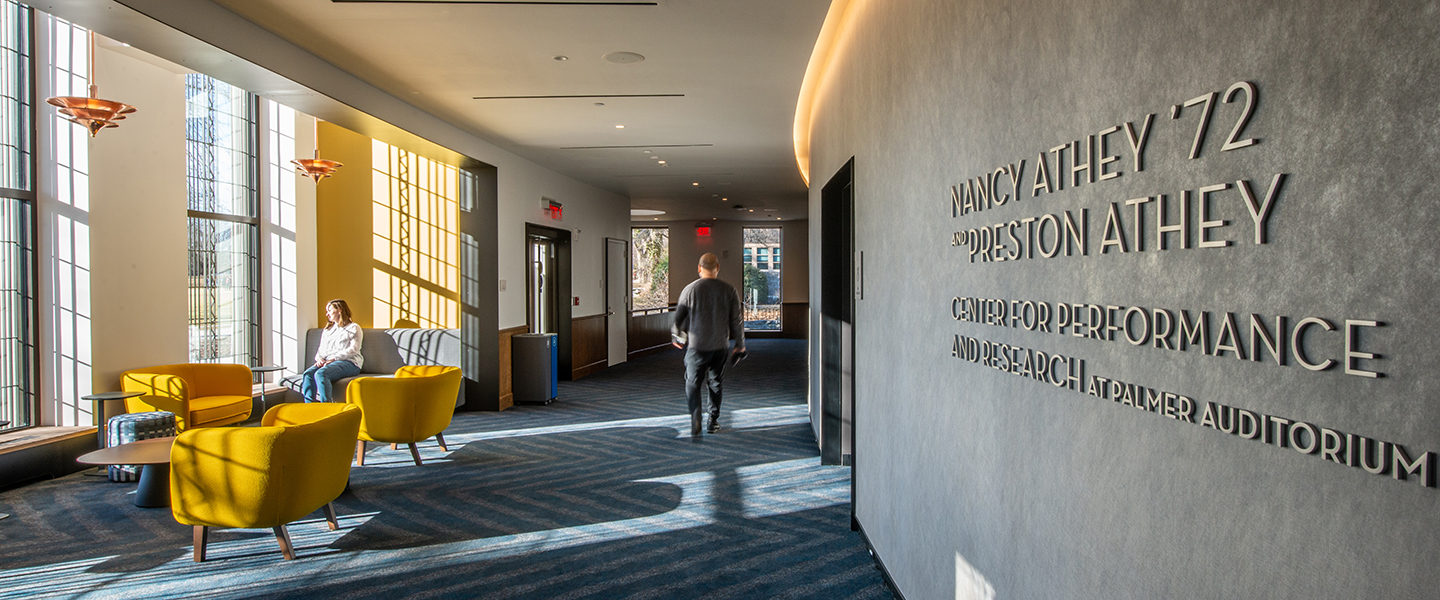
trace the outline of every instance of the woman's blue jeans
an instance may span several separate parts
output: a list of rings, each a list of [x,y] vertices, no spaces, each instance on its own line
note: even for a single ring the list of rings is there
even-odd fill
[[[341,379],[358,375],[361,370],[355,364],[349,361],[340,360],[332,362],[322,367],[311,366],[302,374],[301,385],[301,392],[305,402],[332,402],[332,382]]]

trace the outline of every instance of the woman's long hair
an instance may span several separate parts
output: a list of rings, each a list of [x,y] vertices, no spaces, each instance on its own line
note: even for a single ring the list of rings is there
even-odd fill
[[[335,325],[346,326],[352,323],[352,312],[345,300],[341,299],[334,299],[327,303],[327,308],[333,306],[337,308],[340,315],[340,319],[338,323],[328,323],[326,329]]]

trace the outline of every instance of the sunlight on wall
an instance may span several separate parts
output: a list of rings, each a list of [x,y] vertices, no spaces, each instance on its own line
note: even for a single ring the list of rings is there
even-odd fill
[[[458,169],[416,155],[379,141],[372,141],[373,193],[374,324],[381,327],[402,319],[411,320],[423,327],[458,328],[459,308],[458,299],[459,271],[458,248]]]
[[[50,228],[50,270],[54,278],[51,293],[55,303],[47,308],[52,312],[54,343],[49,345],[49,359],[54,365],[54,378],[44,390],[54,405],[54,424],[61,426],[92,425],[95,405],[79,399],[92,392],[89,195],[88,134],[84,127],[63,120],[47,109],[44,122],[52,141],[52,158],[56,166],[54,219],[43,226]],[[52,57],[50,94],[60,96],[88,94],[87,30],[62,20],[52,18],[48,20]]]

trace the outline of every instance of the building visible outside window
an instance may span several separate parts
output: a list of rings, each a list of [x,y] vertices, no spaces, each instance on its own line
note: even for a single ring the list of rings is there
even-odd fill
[[[668,275],[669,267],[668,228],[632,228],[632,292],[633,296],[632,309],[636,311],[667,307],[669,303],[669,292]]]
[[[259,321],[258,206],[257,102],[252,94],[202,74],[186,75],[187,115],[187,165],[189,262],[189,346],[191,362],[256,364]]]
[[[742,299],[744,306],[744,321],[747,330],[778,330],[782,329],[781,316],[781,274],[779,260],[782,235],[780,228],[744,228],[743,233],[744,254],[747,258],[744,265]],[[755,258],[753,263],[749,258],[752,254]]]
[[[34,160],[30,41],[31,37],[29,8],[15,2],[0,0],[0,421],[7,421],[0,430],[34,426],[38,413],[35,379],[37,357],[34,331],[36,315],[35,276],[33,266]]]

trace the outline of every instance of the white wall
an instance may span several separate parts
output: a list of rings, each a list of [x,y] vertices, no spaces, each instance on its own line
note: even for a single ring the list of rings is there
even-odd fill
[[[523,325],[526,321],[525,223],[571,230],[572,294],[580,298],[580,305],[571,307],[573,318],[604,313],[605,237],[629,240],[629,198],[596,189],[492,147],[484,156],[472,156],[497,167],[499,204],[497,232],[499,279],[506,281],[506,290],[499,292],[499,327],[503,329]],[[541,208],[541,197],[562,203],[562,220],[551,220]]]
[[[101,48],[96,55],[96,76],[102,97],[135,105],[139,110],[116,129],[101,132],[91,143],[91,294],[93,309],[93,387],[95,391],[119,390],[119,375],[126,369],[188,361],[187,312],[187,265],[185,89],[183,74]]]

